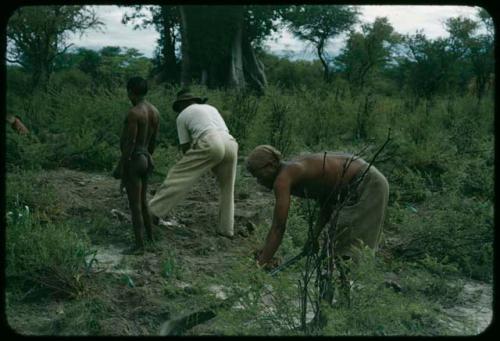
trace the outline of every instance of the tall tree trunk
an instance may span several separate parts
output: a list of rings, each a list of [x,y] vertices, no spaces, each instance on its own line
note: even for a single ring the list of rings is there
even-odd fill
[[[265,89],[267,86],[267,81],[265,73],[263,64],[256,58],[255,52],[247,38],[245,39],[243,41],[243,64],[246,77],[248,83],[260,93],[264,93]]]
[[[323,67],[324,71],[324,79],[327,83],[330,79],[330,74],[328,65],[324,57],[324,41],[322,41],[319,45],[318,43],[317,50],[318,56]]]
[[[173,23],[171,19],[172,15],[171,11],[175,10],[175,6],[162,6],[162,11],[163,19],[165,26],[163,32],[163,42],[162,53],[164,57],[164,62],[162,66],[162,79],[169,83],[173,83],[178,82],[178,69],[177,62],[175,54],[175,36],[174,27]]]
[[[185,6],[179,6],[179,10],[181,18],[181,33],[182,37],[181,46],[182,57],[181,72],[181,86],[185,87],[191,85],[191,64],[189,44],[189,39],[188,20]]]
[[[236,30],[235,30],[231,47],[231,51],[229,67],[229,73],[228,86],[232,88],[241,89],[245,87],[245,79],[243,69],[242,39],[243,35],[243,22],[242,18],[238,20],[236,24]]]

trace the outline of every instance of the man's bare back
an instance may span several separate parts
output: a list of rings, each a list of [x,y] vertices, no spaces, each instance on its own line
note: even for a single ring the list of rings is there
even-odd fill
[[[159,112],[152,104],[145,100],[144,100],[130,109],[125,121],[124,124],[121,140],[121,147],[122,153],[127,153],[127,147],[129,143],[133,142],[133,148],[130,152],[132,153],[129,161],[132,161],[137,164],[130,165],[137,171],[140,171],[141,169],[152,170],[152,161],[149,156],[153,154],[154,150],[155,137],[159,126]],[[134,137],[130,135],[134,133]],[[136,157],[141,155],[144,157]],[[131,139],[136,141],[130,141]]]
[[[276,179],[281,182],[290,184],[291,194],[298,197],[316,199],[322,201],[329,196],[334,189],[344,186],[350,182],[355,176],[359,174],[362,168],[367,165],[365,161],[348,154],[333,153],[319,153],[300,156],[288,162],[284,162],[284,165]]]

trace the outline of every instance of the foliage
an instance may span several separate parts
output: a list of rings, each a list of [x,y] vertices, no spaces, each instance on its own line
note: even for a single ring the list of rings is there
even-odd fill
[[[192,84],[191,90],[218,108],[240,146],[235,199],[245,201],[255,189],[255,183],[241,163],[248,151],[260,144],[274,144],[288,160],[301,153],[329,151],[368,152],[382,143],[390,127],[392,139],[375,164],[390,182],[390,195],[381,248],[374,259],[368,255],[352,269],[349,300],[336,292],[336,304],[324,308],[328,322],[322,330],[308,331],[322,335],[443,335],[449,332],[438,308],[456,305],[463,280],[470,278],[489,282],[493,279],[494,128],[493,71],[491,17],[481,11],[483,16],[474,21],[456,18],[445,23],[450,37],[432,40],[419,33],[406,36],[401,45],[395,45],[397,36],[388,23],[381,19],[364,26],[360,32],[353,32],[329,82],[323,80],[321,61],[295,61],[260,52],[259,56],[265,64],[269,86],[263,95]],[[75,232],[85,227],[93,243],[112,237],[123,238],[122,226],[110,229],[113,219],[99,210],[88,221],[75,216],[60,223],[61,209],[55,200],[54,189],[39,174],[58,167],[64,167],[102,173],[111,171],[119,155],[119,139],[124,116],[131,106],[124,87],[128,76],[139,75],[149,78],[150,89],[146,98],[159,109],[161,118],[157,149],[153,155],[156,173],[151,180],[159,183],[181,155],[177,147],[176,114],[170,107],[179,89],[177,85],[159,83],[151,71],[153,62],[132,49],[108,47],[96,51],[86,49],[68,50],[54,58],[52,75],[45,91],[28,91],[32,74],[31,68],[7,65],[6,112],[19,116],[31,132],[28,136],[18,135],[7,125],[5,154],[6,178],[6,234],[7,292],[10,298],[38,297],[47,292],[79,298],[66,314],[75,320],[73,324],[61,319],[54,322],[54,333],[67,333],[74,325],[91,334],[101,333],[105,324],[99,318],[108,313],[103,305],[85,297],[88,241]],[[274,279],[256,267],[254,260],[243,257],[231,260],[227,270],[210,279],[188,269],[173,249],[159,260],[158,267],[166,299],[183,298],[178,310],[217,300],[207,289],[209,284],[223,285],[231,293],[240,295],[241,299],[233,308],[221,309],[211,325],[217,333],[236,335],[304,335],[299,329],[298,274],[305,264],[301,261]],[[306,240],[308,219],[304,200],[294,199],[292,204],[283,241],[276,256],[282,260],[297,255]],[[255,44],[273,30],[272,18],[288,8],[245,6],[244,21],[254,29]],[[176,280],[197,278],[195,295],[177,286]],[[253,237],[260,244],[265,238],[269,221],[260,222]],[[388,272],[395,272],[401,281],[391,288],[384,279]],[[270,204],[262,215],[270,219],[273,210]],[[361,70],[371,64],[363,80]],[[335,288],[343,288],[335,276]],[[486,33],[478,29],[485,24]],[[227,74],[217,71],[221,79]]]
[[[78,297],[85,293],[84,273],[88,251],[87,241],[82,239],[73,231],[71,227],[63,223],[59,224],[49,223],[43,225],[33,217],[28,206],[18,206],[7,213],[6,256],[7,261],[6,270],[7,283],[10,290],[25,290],[29,292],[44,289],[52,294],[70,297]]]
[[[337,67],[341,68],[346,75],[346,77],[354,89],[353,93],[362,90],[372,74],[383,67],[389,62],[395,46],[399,42],[400,38],[399,34],[395,32],[392,26],[385,17],[377,17],[372,24],[366,24],[362,25],[362,32],[351,31],[347,41],[346,46],[340,56],[336,57],[337,63]]]
[[[312,43],[324,68],[324,80],[330,80],[330,69],[329,62],[326,52],[326,46],[329,40],[342,33],[350,29],[357,21],[358,11],[352,6],[313,5],[302,5],[298,6],[292,6],[285,12],[284,19],[292,33],[300,39]]]
[[[266,76],[270,84],[274,84],[284,89],[293,89],[298,88],[308,89],[313,89],[321,84],[320,80],[322,76],[322,68],[319,61],[304,61],[306,60],[291,61],[288,59],[264,53],[260,55],[262,61],[266,67]]]
[[[226,121],[228,128],[232,134],[238,137],[239,147],[240,152],[246,149],[245,142],[247,139],[249,129],[248,128],[258,112],[258,100],[254,96],[248,95],[242,92],[237,92],[232,96],[234,101],[230,104],[233,110]]]
[[[122,19],[122,23],[126,24],[130,23],[134,24],[134,29],[142,29],[153,25],[155,29],[160,35],[157,41],[157,47],[155,51],[155,70],[160,76],[161,80],[170,83],[175,83],[179,81],[180,67],[180,60],[178,56],[178,46],[181,40],[180,33],[180,15],[178,6],[167,5],[155,6],[134,5],[132,13],[125,13]]]
[[[32,85],[35,89],[39,84],[45,86],[52,72],[54,60],[58,54],[64,53],[69,47],[67,41],[69,33],[82,33],[89,29],[99,28],[102,24],[98,19],[93,9],[85,6],[25,6],[17,9],[10,19],[7,27],[8,53],[8,60],[20,64],[28,71],[32,73]]]
[[[363,336],[370,335],[384,336],[389,335],[403,335],[407,336],[416,335],[445,335],[448,327],[438,322],[439,313],[436,304],[430,299],[423,295],[418,295],[419,299],[396,292],[384,285],[383,274],[384,266],[367,251],[363,255],[356,267],[351,267],[352,272],[349,276],[350,283],[350,305],[339,303],[328,309],[328,323],[322,333],[329,335]],[[420,278],[411,276],[411,278],[421,284]]]

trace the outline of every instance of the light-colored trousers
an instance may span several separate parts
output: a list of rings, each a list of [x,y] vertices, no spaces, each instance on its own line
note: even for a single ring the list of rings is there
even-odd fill
[[[158,217],[165,217],[173,207],[185,197],[199,178],[210,169],[214,172],[220,189],[219,212],[219,225],[217,229],[218,233],[228,236],[234,236],[234,189],[236,172],[238,145],[235,139],[227,132],[211,130],[202,134],[198,139],[184,155],[182,159],[171,168],[165,180],[149,202],[149,206],[151,213]]]
[[[388,202],[389,192],[389,185],[387,180],[383,174],[372,165],[358,186],[356,195],[357,201],[351,205],[346,205],[341,209],[337,223],[335,243],[335,249],[338,255],[348,255],[357,258],[356,250],[364,245],[369,246],[372,250],[377,250],[381,237],[382,229]]]

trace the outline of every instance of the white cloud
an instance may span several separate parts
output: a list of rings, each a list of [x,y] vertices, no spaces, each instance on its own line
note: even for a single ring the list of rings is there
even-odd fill
[[[443,24],[448,18],[460,16],[471,18],[475,17],[478,8],[469,6],[420,5],[367,5],[365,6],[360,6],[361,10],[361,20],[367,22],[373,22],[376,17],[387,17],[389,22],[392,24],[396,31],[402,34],[413,34],[418,30],[422,29],[428,38],[433,39],[447,34]]]
[[[99,49],[105,46],[117,46],[137,49],[147,57],[152,57],[157,44],[156,42],[159,37],[159,33],[152,28],[140,30],[134,30],[130,24],[122,24],[121,20],[124,13],[132,10],[125,8],[121,8],[117,6],[93,6],[95,9],[99,18],[105,25],[101,31],[88,31],[81,37],[75,35],[71,37],[72,42],[78,47],[84,47],[92,49]]]
[[[365,5],[363,6],[358,6],[360,10],[360,19],[362,23],[372,23],[376,17],[387,17],[389,21],[397,32],[403,34],[413,34],[418,30],[422,29],[424,33],[430,39],[434,39],[438,37],[448,35],[444,27],[444,22],[451,17],[464,16],[470,18],[474,18],[478,8],[476,7],[465,6],[419,5],[421,6],[385,5]],[[273,53],[283,55],[286,50],[288,55],[296,56],[291,59],[310,59],[317,58],[316,53],[311,47],[306,46],[300,41],[287,31],[281,33],[281,39],[269,39],[266,43],[267,50]],[[330,57],[337,55],[345,44],[343,36],[334,39],[330,42],[327,48]],[[359,29],[360,25],[356,27]]]

